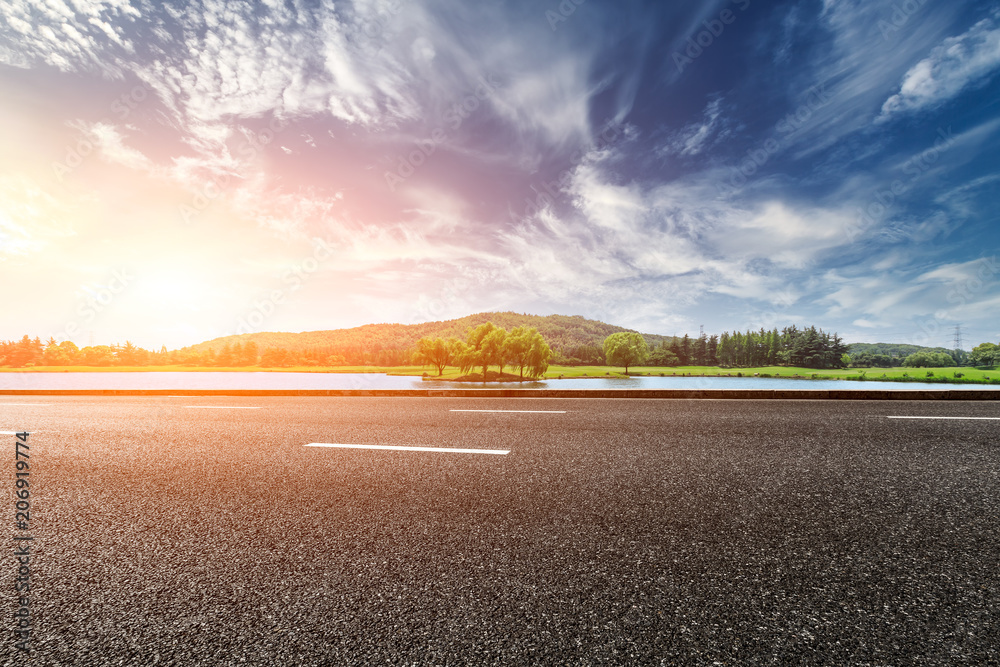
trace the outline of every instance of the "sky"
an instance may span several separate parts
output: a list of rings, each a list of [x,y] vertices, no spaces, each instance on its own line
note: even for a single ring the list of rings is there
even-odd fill
[[[492,311],[579,315],[651,333],[676,334],[815,325],[853,342],[901,342],[952,348],[958,325],[966,347],[1000,339],[1000,7],[994,2],[926,0],[703,1],[553,0],[418,0],[288,1],[4,0],[0,19],[0,340],[40,335],[87,345],[131,342],[150,349],[171,349],[232,333],[321,330],[383,322],[418,323]]]

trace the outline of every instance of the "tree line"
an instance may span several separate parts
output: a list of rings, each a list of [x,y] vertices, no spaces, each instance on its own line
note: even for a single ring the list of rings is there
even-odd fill
[[[212,349],[206,353],[194,353],[179,351],[168,351],[164,346],[157,352],[146,350],[128,341],[123,345],[97,345],[80,348],[71,341],[56,342],[52,337],[45,344],[38,337],[32,338],[26,335],[18,341],[0,341],[0,366],[19,367],[50,366],[156,366],[179,365],[202,366],[255,366],[263,361],[257,346],[252,340],[245,345],[227,346],[217,354]]]
[[[649,349],[642,335],[623,332],[610,335],[604,342],[604,350],[607,363],[626,367],[640,365],[659,366],[686,366],[690,365],[732,367],[789,366],[821,369],[842,368],[848,364],[847,347],[837,333],[829,334],[815,327],[800,330],[794,326],[779,329],[741,332],[724,332],[720,337],[703,335],[693,341],[687,336],[662,342],[656,349]]]
[[[617,365],[751,367],[772,366],[789,366],[822,369],[845,367],[848,362],[847,347],[837,333],[829,334],[815,327],[800,330],[795,325],[782,329],[725,332],[719,336],[701,334],[696,340],[686,336],[662,341],[659,346],[649,349],[641,335],[624,333],[610,335],[605,341],[604,350],[607,363]],[[618,363],[628,359],[628,364]]]
[[[308,347],[259,346],[254,340],[224,342],[219,346],[150,351],[126,341],[124,345],[97,345],[80,348],[70,341],[43,340],[26,335],[16,341],[0,341],[0,366],[20,368],[39,366],[182,366],[205,367],[381,366],[432,365],[441,373],[446,366],[454,366],[465,372],[477,369],[485,373],[491,367],[516,369],[522,377],[539,377],[549,365],[620,365],[621,351],[609,356],[608,339],[629,340],[637,356],[628,364],[663,367],[688,366],[752,367],[787,366],[814,368],[930,367],[974,366],[989,367],[1000,365],[1000,346],[987,342],[976,346],[971,352],[886,344],[855,344],[848,348],[836,333],[829,334],[815,327],[732,332],[708,336],[656,337],[652,346],[649,337],[633,332],[616,332],[604,338],[603,342],[553,349],[547,337],[531,326],[517,326],[508,331],[490,321],[467,328],[463,336],[425,336],[408,349],[376,348],[357,343],[345,346],[315,345]]]

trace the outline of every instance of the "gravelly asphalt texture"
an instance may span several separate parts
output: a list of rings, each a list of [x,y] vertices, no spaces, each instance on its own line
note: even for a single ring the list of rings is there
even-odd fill
[[[0,397],[0,430],[36,430],[31,437],[34,647],[31,663],[15,650],[12,630],[3,630],[0,663],[45,665],[668,664],[999,664],[1000,656],[1000,421],[891,420],[886,415],[1000,416],[998,403],[908,402],[335,398]],[[507,456],[307,448],[310,441],[511,449]],[[5,501],[13,520],[13,436],[1,436]],[[474,413],[451,409],[566,410],[566,414]],[[4,584],[4,624],[13,629],[14,590]],[[17,566],[8,546],[0,577],[12,582]],[[189,409],[192,404],[261,406],[259,410]]]

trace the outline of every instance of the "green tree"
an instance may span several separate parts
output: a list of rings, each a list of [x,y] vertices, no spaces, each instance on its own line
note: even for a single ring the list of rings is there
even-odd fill
[[[114,351],[111,347],[102,345],[90,346],[85,347],[80,350],[84,365],[91,366],[111,366],[114,362]]]
[[[443,375],[443,369],[448,365],[452,363],[452,355],[454,347],[450,342],[440,337],[434,338],[425,337],[417,341],[418,354],[418,358],[424,363],[434,366],[438,369],[438,376]]]
[[[1000,346],[987,342],[974,347],[969,356],[969,362],[974,366],[992,366],[1000,364]]]
[[[647,360],[648,365],[661,367],[666,366],[673,367],[681,365],[680,360],[676,354],[670,350],[665,341],[662,341],[660,345],[651,351]]]
[[[77,358],[79,354],[79,349],[73,342],[68,340],[57,344],[51,337],[44,351],[44,361],[46,365],[53,366],[66,366],[73,365],[77,362]]]
[[[462,369],[482,368],[483,382],[487,380],[488,367],[495,362],[495,357],[503,352],[503,339],[493,334],[499,329],[491,322],[487,322],[470,330],[467,335],[466,346],[462,353]]]
[[[528,364],[529,376],[533,378],[538,378],[544,375],[548,368],[548,363],[552,353],[550,348],[539,333],[532,339],[532,343],[528,358]]]
[[[903,366],[921,368],[928,367],[932,368],[939,367],[949,367],[955,364],[954,360],[950,355],[942,353],[936,353],[924,351],[920,351],[907,356],[903,362]]]
[[[117,356],[118,363],[125,366],[134,366],[139,364],[141,356],[139,351],[140,349],[131,342],[127,340],[124,346],[118,349]]]
[[[483,348],[484,358],[488,365],[497,365],[501,376],[506,365],[505,352],[505,347],[507,335],[507,331],[502,328],[494,328],[483,340]],[[484,382],[486,377],[484,368]]]
[[[518,369],[522,380],[527,369],[529,377],[539,377],[544,374],[548,367],[548,362],[551,357],[551,350],[540,333],[534,327],[517,327],[508,334],[505,343],[505,358],[512,367]]]
[[[624,366],[626,375],[630,366],[638,365],[644,363],[648,355],[648,347],[645,340],[640,334],[632,332],[618,332],[607,337],[604,342],[605,357],[608,364]]]

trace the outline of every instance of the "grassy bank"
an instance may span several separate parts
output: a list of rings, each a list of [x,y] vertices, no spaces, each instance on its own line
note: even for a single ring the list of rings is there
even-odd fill
[[[987,370],[965,367],[935,368],[931,369],[909,368],[827,369],[821,370],[797,367],[772,366],[751,368],[735,368],[729,369],[717,367],[687,366],[688,367],[665,368],[642,367],[630,368],[630,375],[659,376],[693,376],[768,377],[818,379],[836,379],[860,381],[951,382],[1000,382],[1000,372],[995,369]]]

